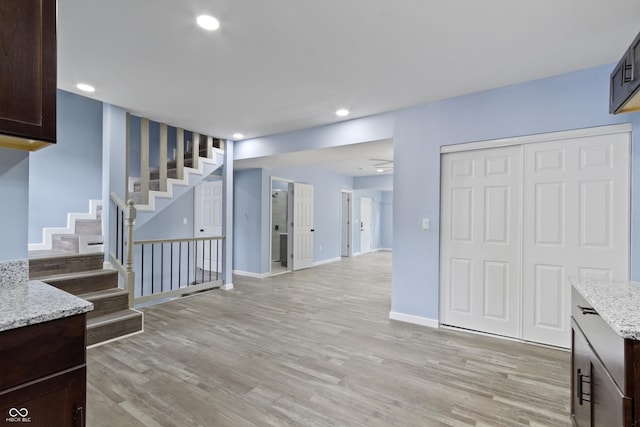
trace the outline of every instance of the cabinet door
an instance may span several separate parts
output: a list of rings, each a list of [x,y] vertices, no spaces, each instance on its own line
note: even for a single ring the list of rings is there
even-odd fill
[[[28,425],[32,427],[79,427],[85,425],[85,417],[86,369],[84,366],[28,383],[22,386],[0,392],[0,419],[5,418],[16,425]]]
[[[611,377],[604,366],[594,353],[591,359],[591,395],[592,417],[592,426],[615,427],[619,426],[628,427],[632,426],[632,421],[631,406],[632,402],[629,398],[624,396]]]
[[[0,5],[0,77],[0,134],[6,134],[16,137],[39,141],[55,142],[56,128],[56,0],[1,0]]]
[[[572,327],[572,378],[571,389],[572,393],[571,408],[572,418],[576,427],[586,427],[591,426],[591,386],[590,381],[592,373],[591,370],[591,362],[592,352],[586,339],[578,327]]]

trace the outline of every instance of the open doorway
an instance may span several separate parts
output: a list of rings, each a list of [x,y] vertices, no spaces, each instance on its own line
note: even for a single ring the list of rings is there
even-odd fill
[[[291,221],[289,219],[289,206],[290,202],[289,191],[289,186],[290,180],[282,179],[271,177],[270,196],[270,238],[271,242],[270,247],[270,274],[279,274],[291,271],[291,264],[288,260],[289,256],[289,225]]]

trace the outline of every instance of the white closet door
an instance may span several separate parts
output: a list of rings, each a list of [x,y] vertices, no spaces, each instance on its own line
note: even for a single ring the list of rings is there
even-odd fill
[[[627,280],[629,275],[629,133],[622,133],[524,145],[524,209],[523,314],[523,339],[563,347],[570,347],[570,285],[567,279],[572,276]]]
[[[446,154],[442,156],[441,233],[441,323],[449,325],[512,337],[520,337],[520,307],[521,209],[521,146],[514,146]]]

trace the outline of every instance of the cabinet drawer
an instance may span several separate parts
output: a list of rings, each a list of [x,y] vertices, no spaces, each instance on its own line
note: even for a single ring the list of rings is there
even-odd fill
[[[85,313],[73,316],[23,327],[0,333],[0,389],[10,388],[35,379],[85,363],[86,351],[85,337],[86,319]]]
[[[620,336],[597,314],[592,314],[593,307],[589,304],[575,288],[572,288],[572,315],[575,321],[610,374],[613,379],[621,390],[625,392],[624,350],[625,346],[624,339]]]

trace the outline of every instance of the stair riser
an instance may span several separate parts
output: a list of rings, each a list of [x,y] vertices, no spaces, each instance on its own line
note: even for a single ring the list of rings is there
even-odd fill
[[[128,294],[119,294],[113,296],[94,299],[88,298],[87,300],[94,304],[94,309],[86,314],[89,319],[97,317],[101,315],[111,313],[117,311],[124,310],[128,308]]]
[[[91,345],[129,334],[141,331],[142,329],[142,313],[140,315],[132,318],[128,318],[101,325],[91,325],[87,327],[87,345]]]
[[[75,224],[75,234],[92,235],[102,235],[102,224],[101,220],[77,220]]]
[[[112,271],[101,275],[68,279],[57,279],[49,280],[46,282],[58,288],[75,295],[118,287],[118,272]]]
[[[52,249],[58,251],[62,251],[72,253],[79,253],[79,240],[77,236],[73,235],[52,235]]]
[[[29,270],[30,278],[44,277],[53,275],[79,272],[93,270],[98,270],[103,268],[104,254],[93,254],[89,255],[63,258],[47,258],[33,259],[29,260]]]

